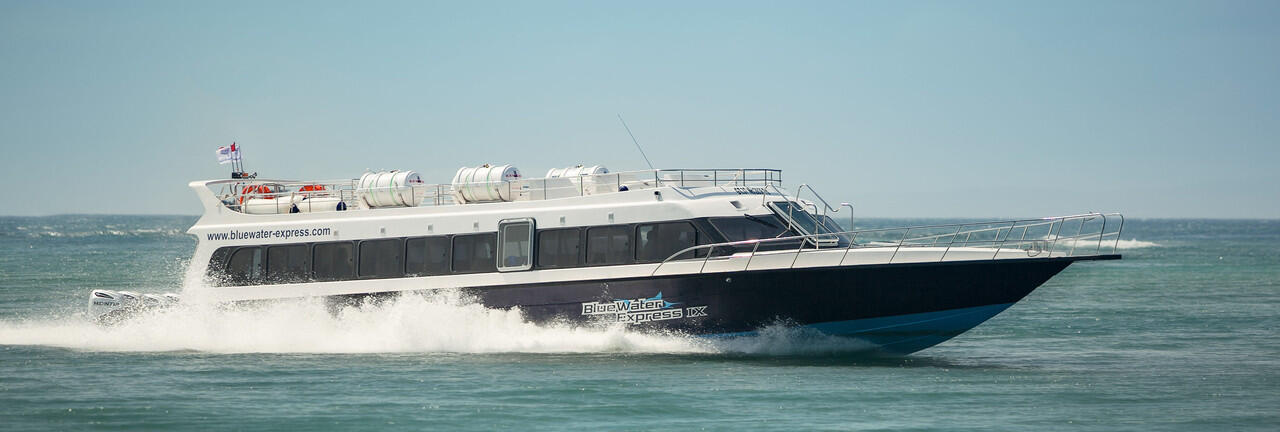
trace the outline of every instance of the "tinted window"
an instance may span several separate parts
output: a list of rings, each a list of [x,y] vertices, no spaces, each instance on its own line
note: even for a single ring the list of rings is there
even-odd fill
[[[305,244],[298,245],[272,246],[267,248],[267,279],[272,283],[285,283],[306,281],[309,277],[311,269],[311,259],[309,247]]]
[[[503,270],[526,269],[531,265],[532,256],[532,223],[527,221],[503,223],[500,227],[500,254]]]
[[[359,269],[359,276],[367,278],[377,278],[398,277],[403,275],[404,262],[403,247],[401,239],[382,239],[360,242]]]
[[[262,274],[262,259],[261,248],[255,247],[249,248],[241,248],[232,254],[227,266],[226,277],[226,281],[232,285],[246,285],[260,281]]]
[[[437,237],[427,237],[411,238],[406,240],[406,274],[415,276],[426,275],[440,275],[449,273],[450,255],[450,238],[443,236]]]
[[[823,215],[818,219],[820,223],[820,229],[824,232],[834,233],[837,232],[843,232],[848,230],[829,216]],[[853,234],[839,234],[834,236],[838,241],[838,246],[847,247],[852,240]],[[828,239],[832,237],[823,236],[822,239]]]
[[[630,262],[632,254],[631,233],[631,227],[623,225],[619,226],[596,227],[587,229],[586,263],[590,265],[621,264]]]
[[[762,240],[799,235],[794,232],[786,229],[786,224],[780,219],[773,215],[753,216],[714,218],[710,219],[711,224],[722,233],[727,241]],[[738,251],[790,249],[798,247],[803,241],[797,240],[787,240],[787,241],[760,243],[757,250],[756,245],[747,244],[730,247],[718,247],[711,251],[713,255],[720,256]]]
[[[769,203],[781,218],[790,218],[798,229],[806,234],[820,234],[841,232],[841,227],[828,217],[824,215],[817,216],[805,210],[805,206],[791,201],[780,201]],[[848,246],[848,239],[842,235],[834,235],[830,236],[818,236],[810,238],[809,242],[819,243],[825,245],[833,245]]]
[[[226,279],[226,269],[230,255],[235,251],[236,247],[221,247],[212,253],[206,272],[211,281],[216,284]]]
[[[847,230],[839,223],[829,216],[825,215],[820,217],[819,221],[822,226],[823,232],[843,232]]]
[[[636,230],[636,259],[641,262],[659,262],[682,250],[696,245],[696,231],[692,224],[687,222],[675,222],[671,223],[649,224],[639,225]],[[693,258],[694,251],[688,251],[675,259]]]
[[[314,275],[317,280],[340,280],[353,278],[355,273],[354,248],[352,242],[337,242],[335,243],[320,243],[315,245],[313,249]]]
[[[537,263],[540,268],[560,268],[577,266],[579,262],[580,244],[580,230],[576,228],[544,230],[538,232],[537,246],[538,250]]]
[[[496,271],[496,233],[487,233],[483,234],[459,235],[453,237],[453,271],[458,273],[489,272]]]
[[[786,225],[774,215],[762,216],[730,217],[709,219],[713,226],[723,234],[728,241],[738,241],[756,239],[768,239],[781,236],[786,230]]]

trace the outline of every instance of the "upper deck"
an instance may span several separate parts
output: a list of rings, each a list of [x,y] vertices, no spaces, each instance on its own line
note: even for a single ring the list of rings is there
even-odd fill
[[[390,208],[463,205],[488,202],[521,202],[571,198],[628,191],[670,187],[686,189],[710,187],[737,188],[739,192],[781,194],[782,172],[777,169],[740,168],[736,169],[659,169],[585,175],[536,178],[516,178],[506,181],[435,183],[400,181],[373,182],[360,179],[313,181],[259,179],[236,179],[199,181],[190,183],[205,204],[206,212],[224,210],[245,214],[280,214],[334,211],[374,211]]]

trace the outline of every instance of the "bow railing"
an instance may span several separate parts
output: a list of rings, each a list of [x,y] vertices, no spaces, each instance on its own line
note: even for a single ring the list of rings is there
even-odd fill
[[[971,260],[991,260],[1009,258],[1039,258],[1097,256],[1116,253],[1124,223],[1123,215],[1116,213],[1088,213],[1076,215],[1032,219],[929,225],[823,233],[764,239],[755,239],[699,245],[680,250],[660,262],[651,275],[672,262],[701,262],[698,273],[704,272],[709,262],[743,260],[742,270],[750,270],[752,260],[764,255],[790,257],[790,263],[784,268],[793,268],[808,254],[841,254],[839,259],[822,259],[822,265],[845,265],[852,255],[862,253],[876,257],[871,260],[854,260],[857,264],[908,262],[934,262]],[[797,244],[794,248],[786,247],[780,250],[777,246],[786,246]],[[780,268],[775,264],[770,269]]]

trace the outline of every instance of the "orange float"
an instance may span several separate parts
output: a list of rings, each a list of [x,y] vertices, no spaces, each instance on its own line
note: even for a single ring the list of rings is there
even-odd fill
[[[261,195],[255,198],[270,199],[274,199],[273,192],[268,186],[259,184],[260,185],[250,185],[243,187],[239,198],[239,202],[242,206],[245,200],[245,196],[253,194]]]

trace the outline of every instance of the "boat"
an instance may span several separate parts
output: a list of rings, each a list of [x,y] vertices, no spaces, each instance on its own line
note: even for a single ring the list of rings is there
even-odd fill
[[[1121,259],[1116,248],[1125,219],[1118,213],[1090,213],[1044,218],[854,230],[852,204],[829,204],[808,183],[785,189],[780,169],[659,169],[613,172],[599,165],[551,169],[543,178],[527,178],[511,165],[485,165],[460,168],[450,183],[427,183],[414,171],[368,171],[356,179],[325,181],[266,180],[247,175],[189,183],[203,206],[203,215],[187,232],[199,238],[190,268],[206,282],[186,289],[182,296],[221,304],[321,297],[335,303],[452,289],[490,308],[517,309],[529,320],[629,326],[641,330],[714,337],[743,337],[778,324],[864,341],[876,351],[909,354],[947,341],[1005,310],[1074,262]],[[94,290],[89,307],[96,317],[114,318],[146,306],[108,290]]]

